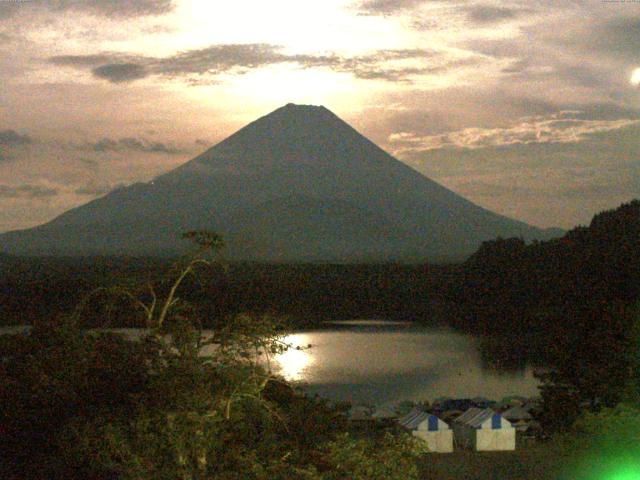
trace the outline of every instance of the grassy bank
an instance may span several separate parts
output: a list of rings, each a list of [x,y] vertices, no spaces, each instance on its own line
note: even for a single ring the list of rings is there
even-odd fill
[[[419,466],[422,480],[554,480],[558,478],[558,468],[562,465],[563,454],[556,445],[549,443],[521,447],[515,451],[499,452],[481,452],[459,451],[449,454],[427,454],[421,460]]]

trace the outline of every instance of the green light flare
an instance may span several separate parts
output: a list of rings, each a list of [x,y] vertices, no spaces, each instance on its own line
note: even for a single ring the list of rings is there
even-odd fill
[[[564,480],[640,480],[640,454],[637,452],[626,454],[613,454],[602,449],[599,454],[594,454],[567,462],[562,470],[562,474],[558,478]]]
[[[637,465],[629,465],[623,466],[618,469],[614,470],[610,475],[606,475],[602,480],[640,480],[640,466],[636,464]]]

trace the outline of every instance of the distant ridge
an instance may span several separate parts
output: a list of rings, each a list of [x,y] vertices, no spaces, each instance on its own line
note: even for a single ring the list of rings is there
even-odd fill
[[[185,248],[180,232],[197,229],[211,229],[224,234],[228,244],[226,255],[232,260],[345,262],[354,261],[413,261],[459,257],[470,254],[484,241],[500,236],[545,239],[562,234],[561,229],[542,230],[491,212],[472,203],[419,173],[382,150],[324,107],[288,104],[253,122],[192,160],[148,183],[139,183],[116,190],[103,197],[66,212],[42,226],[0,235],[0,250],[9,253],[27,255],[173,255]]]

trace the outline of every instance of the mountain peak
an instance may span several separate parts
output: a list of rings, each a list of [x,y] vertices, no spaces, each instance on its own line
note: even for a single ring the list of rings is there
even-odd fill
[[[323,143],[339,142],[346,137],[353,141],[355,131],[347,124],[324,106],[308,105],[301,105],[289,103],[250,123],[224,141],[221,145],[242,145],[243,149],[249,146],[258,146],[263,144],[264,148],[269,149],[280,146],[292,146],[301,139],[314,144],[306,144],[307,148],[317,147]]]
[[[313,118],[318,119],[324,118],[325,119],[337,119],[338,117],[325,107],[321,105],[312,105],[288,103],[270,113],[260,119],[273,119],[279,117],[287,118],[293,120],[300,121],[304,119],[309,119]]]
[[[326,115],[336,116],[328,109],[322,105],[300,104],[288,103],[281,107],[280,107],[261,118],[270,117],[273,115],[288,115],[303,116]]]
[[[287,104],[280,108],[275,111],[277,111],[282,109],[293,110],[300,110],[298,111],[306,110],[310,111],[319,110],[327,110],[324,106],[320,105],[301,104],[287,103]]]
[[[319,163],[339,165],[344,159],[351,158],[363,150],[363,144],[370,143],[346,123],[324,106],[288,103],[252,122],[191,161],[179,167],[177,171],[182,174],[208,175],[222,170],[235,174],[270,168],[277,166],[290,168],[297,164]],[[164,182],[176,177],[171,172],[160,177]],[[356,153],[346,153],[352,149]]]

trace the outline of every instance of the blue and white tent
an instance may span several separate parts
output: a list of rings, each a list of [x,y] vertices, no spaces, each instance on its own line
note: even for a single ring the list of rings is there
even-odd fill
[[[413,436],[420,438],[426,442],[429,451],[447,453],[453,451],[453,433],[449,425],[437,417],[429,413],[417,410],[412,411],[398,420],[400,425],[411,432]]]
[[[462,447],[479,451],[496,450],[515,450],[515,429],[511,423],[500,415],[491,409],[471,408],[454,420],[453,427],[456,443]]]

